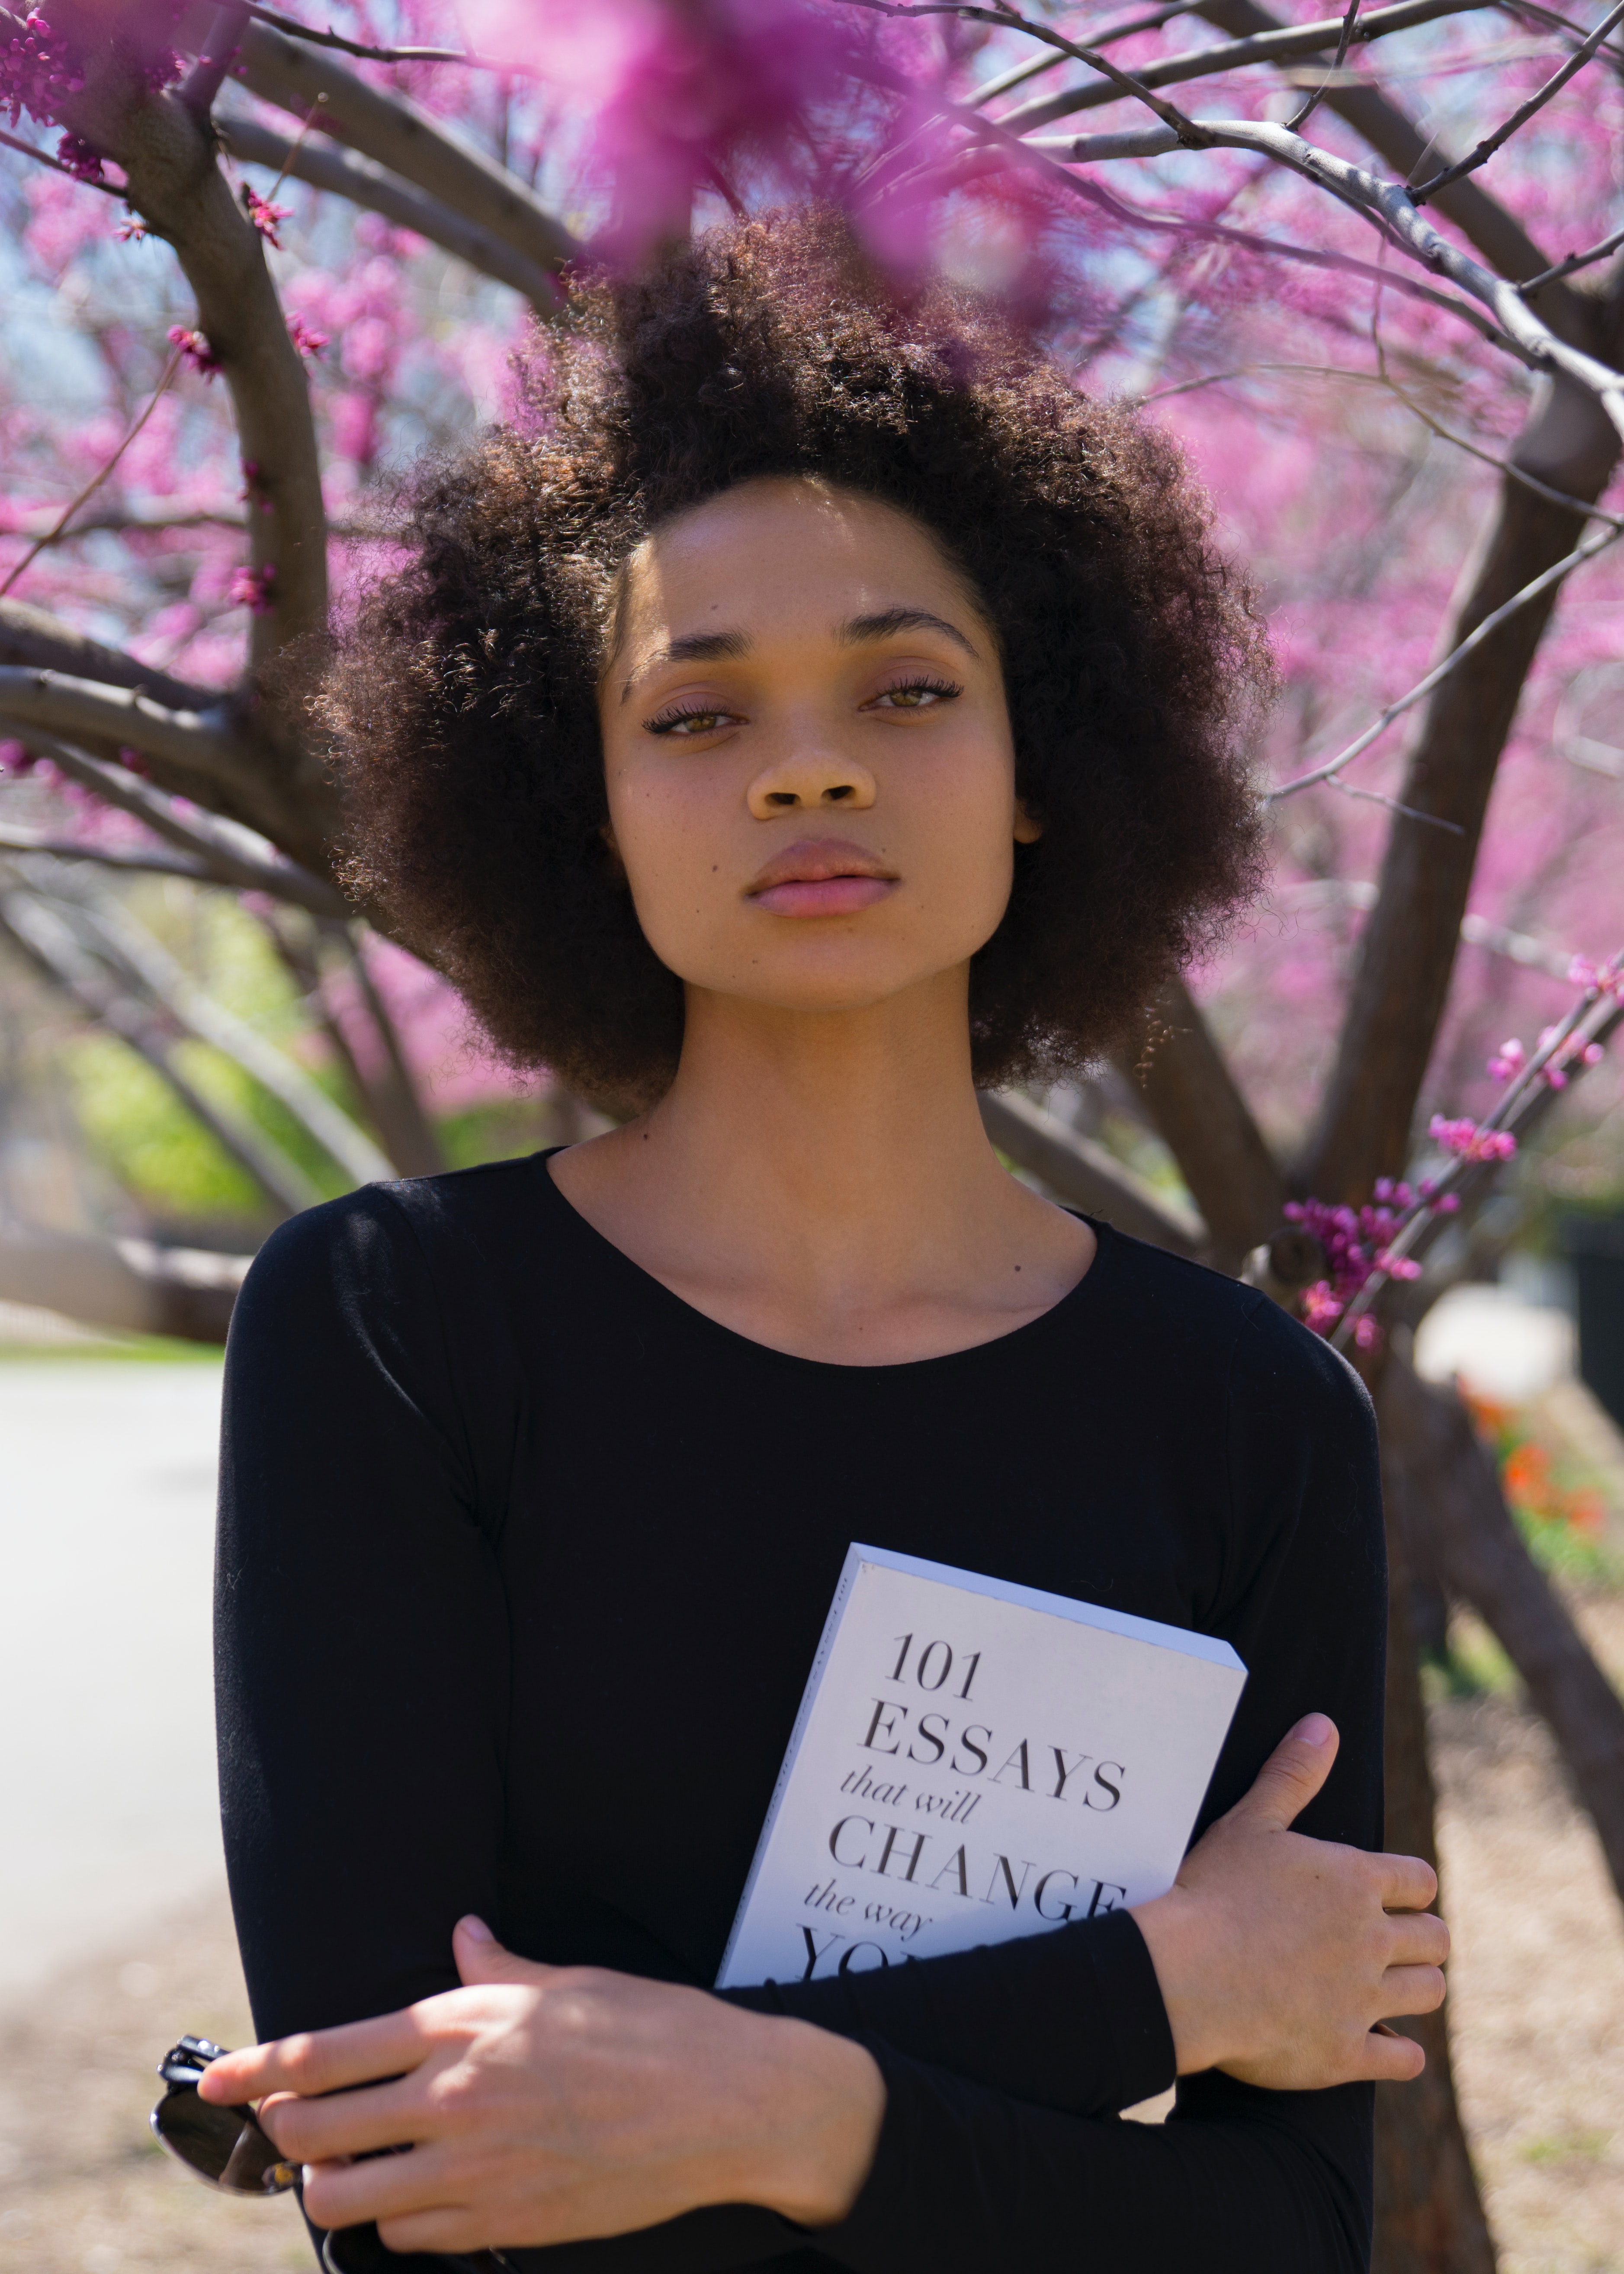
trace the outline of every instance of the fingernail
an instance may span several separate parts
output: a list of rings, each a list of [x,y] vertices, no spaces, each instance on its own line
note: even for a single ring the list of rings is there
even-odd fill
[[[491,1929],[477,1916],[470,1914],[463,1916],[458,1923],[460,1930],[468,1939],[479,1942],[492,1943],[496,1939]]]
[[[309,2187],[316,2175],[317,2167],[310,2164],[304,2164],[301,2167],[301,2182],[304,2187]]]
[[[1335,1725],[1327,1715],[1315,1712],[1304,1716],[1291,1731],[1291,1736],[1316,1748],[1325,1746],[1335,1735]]]

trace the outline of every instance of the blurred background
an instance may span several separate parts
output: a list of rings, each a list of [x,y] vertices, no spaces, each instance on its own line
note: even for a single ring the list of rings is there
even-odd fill
[[[591,1134],[613,1106],[493,1062],[444,978],[349,905],[335,878],[339,821],[306,721],[272,666],[388,561],[394,486],[416,457],[524,410],[523,359],[544,355],[571,274],[617,268],[730,215],[819,199],[840,205],[898,295],[951,285],[994,295],[1082,388],[1122,398],[1177,439],[1210,496],[1215,539],[1258,585],[1282,688],[1249,752],[1273,827],[1270,882],[1237,930],[1149,1013],[1142,1046],[1071,1084],[983,1101],[1008,1166],[1055,1196],[1264,1287],[1360,1365],[1381,1412],[1395,1574],[1388,1844],[1438,1854],[1457,1954],[1424,2088],[1383,2098],[1379,2131],[1380,2274],[1595,2274],[1624,2268],[1624,1115],[1613,1032],[1624,1011],[1624,598],[1618,565],[1624,272],[1619,266],[1624,11],[1482,0],[949,6],[915,0],[334,0],[331,8],[57,0],[0,18],[0,2266],[119,2274],[175,2261],[258,2269],[305,2263],[292,2210],[217,2202],[165,2163],[144,2130],[153,2062],[179,2029],[246,2036],[214,1813],[208,1608],[221,1347],[246,1261],[279,1220],[369,1178],[453,1169]]]

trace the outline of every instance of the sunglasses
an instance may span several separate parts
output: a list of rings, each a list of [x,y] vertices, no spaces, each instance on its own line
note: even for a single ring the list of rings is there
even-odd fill
[[[184,2035],[163,2057],[157,2072],[168,2089],[149,2116],[152,2129],[163,2146],[199,2177],[228,2194],[259,2197],[288,2192],[299,2185],[299,2168],[283,2160],[279,2150],[259,2124],[252,2106],[206,2104],[196,2089],[207,2066],[227,2050],[205,2038]]]
[[[259,2198],[299,2189],[300,2168],[284,2160],[248,2105],[223,2105],[202,2102],[196,2088],[207,2067],[227,2050],[205,2038],[184,2035],[164,2056],[156,2071],[169,2089],[150,2114],[151,2127],[163,2146],[197,2176],[226,2193]],[[317,2230],[327,2274],[397,2274],[404,2258],[386,2249],[372,2224],[326,2233]],[[496,2250],[461,2255],[437,2253],[435,2263],[455,2274],[497,2274],[512,2263]]]

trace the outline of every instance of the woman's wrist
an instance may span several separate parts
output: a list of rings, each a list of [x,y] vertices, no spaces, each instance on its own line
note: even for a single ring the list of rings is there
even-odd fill
[[[767,2052],[771,2071],[757,2106],[763,2121],[752,2141],[739,2199],[755,2202],[801,2225],[816,2227],[836,2224],[850,2213],[872,2167],[885,2111],[886,2088],[878,2064],[862,2045],[808,2023],[786,2017],[749,2016]]]
[[[1222,2021],[1227,2007],[1222,1977],[1224,1954],[1215,1946],[1207,1905],[1185,1888],[1177,1886],[1166,1894],[1132,1909],[1132,1915],[1145,1941],[1161,1991],[1174,2044],[1177,2073],[1183,2076],[1215,2067],[1237,2050],[1222,2034]]]

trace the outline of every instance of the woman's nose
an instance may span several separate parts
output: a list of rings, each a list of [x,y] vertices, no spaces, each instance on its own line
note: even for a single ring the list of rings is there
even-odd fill
[[[877,788],[869,770],[846,757],[830,755],[790,757],[767,767],[752,781],[748,793],[748,809],[754,817],[764,819],[798,809],[839,808],[859,810],[874,805]]]

